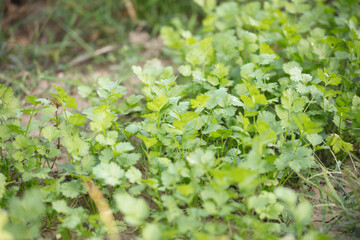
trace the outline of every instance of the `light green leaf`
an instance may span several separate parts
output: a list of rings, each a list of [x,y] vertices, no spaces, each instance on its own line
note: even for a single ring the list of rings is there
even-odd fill
[[[161,109],[165,106],[168,101],[168,98],[166,96],[163,96],[156,98],[151,102],[147,103],[148,110],[149,109],[153,111],[160,112]]]
[[[150,223],[145,226],[142,231],[142,236],[144,240],[159,240],[161,237],[161,231],[158,225],[159,224],[154,223]]]
[[[76,126],[81,126],[85,124],[86,120],[85,116],[82,115],[78,113],[75,113],[68,118],[69,122]]]
[[[150,138],[143,136],[137,135],[137,137],[141,139],[141,141],[142,139],[144,143],[147,149],[148,149],[153,146],[158,142],[156,138]]]
[[[90,129],[95,132],[102,132],[111,127],[113,121],[115,120],[116,116],[110,111],[110,107],[109,106],[104,104],[94,109],[93,113],[91,113],[89,117],[92,121],[91,123],[90,121]]]
[[[295,222],[300,225],[305,226],[310,223],[313,211],[313,208],[310,202],[306,200],[305,200],[298,204],[298,205],[295,210],[294,214]]]
[[[122,193],[120,194],[116,194],[114,198],[115,198],[117,208],[125,215],[124,220],[128,223],[132,225],[138,225],[142,224],[147,217],[149,213],[149,209],[147,204],[144,200],[139,198],[135,198],[126,193]]]
[[[191,68],[191,66],[187,65],[181,65],[178,69],[179,73],[186,77],[192,76],[191,75],[191,71],[192,73]]]
[[[96,166],[93,168],[93,172],[96,177],[97,178],[102,180],[107,184],[113,186],[115,186],[121,184],[122,182],[121,178],[123,178],[125,172],[118,165],[113,162],[109,162],[111,163],[101,163]]]
[[[42,131],[43,137],[44,137],[50,142],[51,142],[55,139],[61,136],[61,132],[57,127],[53,126],[49,126],[45,127]]]
[[[133,166],[132,166],[127,170],[125,175],[127,179],[128,179],[130,183],[136,183],[140,184],[141,183],[141,179],[142,175],[140,171],[141,170],[139,170]]]
[[[348,153],[352,151],[353,151],[353,145],[350,143],[346,142],[341,139],[339,135],[335,134],[332,134],[331,136],[326,139],[328,143],[333,149],[334,152],[337,153],[341,151],[339,150],[343,150]]]
[[[10,87],[6,87],[6,85],[4,84],[0,84],[0,118],[4,120],[8,120],[7,119],[15,116],[16,115],[14,111],[19,108],[19,103],[18,99],[14,96],[13,89]]]
[[[195,190],[193,186],[192,185],[182,184],[180,185],[178,185],[176,189],[177,191],[178,192],[183,195],[186,196],[187,196],[191,195],[194,191]]]
[[[113,146],[116,142],[118,137],[118,133],[115,131],[109,131],[107,132],[106,133],[106,137],[102,134],[98,134],[95,139],[100,143],[100,144]]]
[[[191,98],[190,103],[193,109],[194,108],[199,108],[201,109],[205,107],[206,105],[206,104],[210,98],[211,97],[204,94],[199,94],[201,95],[197,95],[196,99],[192,99]]]
[[[126,142],[119,142],[117,145],[116,143],[115,150],[117,153],[122,153],[134,150],[134,147],[130,144],[132,143]]]
[[[85,193],[84,189],[83,188],[81,183],[77,180],[73,180],[69,182],[62,183],[61,186],[60,190],[62,194],[66,197],[71,198],[75,198],[81,193]]]

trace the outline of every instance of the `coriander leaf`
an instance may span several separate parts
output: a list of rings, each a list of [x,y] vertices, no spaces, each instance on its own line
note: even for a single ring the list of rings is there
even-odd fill
[[[122,193],[120,194],[116,194],[114,198],[115,198],[117,208],[125,215],[124,220],[128,223],[132,225],[138,225],[142,224],[147,217],[149,213],[149,208],[147,204],[143,199],[135,198],[126,193]]]
[[[11,87],[6,87],[6,85],[4,84],[0,84],[0,118],[4,120],[8,120],[7,119],[15,116],[16,115],[14,111],[19,108],[19,103],[18,99],[14,97],[13,90]]]
[[[140,184],[141,182],[141,173],[138,169],[133,166],[132,166],[127,170],[125,175],[127,179],[128,179],[130,183],[136,183]]]
[[[43,136],[50,142],[51,142],[55,139],[61,136],[61,132],[57,127],[53,126],[48,126],[46,127],[42,130],[42,132]]]
[[[121,169],[118,165],[113,162],[109,162],[111,163],[101,163],[96,166],[93,168],[93,172],[96,178],[103,180],[106,184],[113,186],[115,186],[121,184],[122,182],[121,178],[123,178],[124,174],[124,170]]]
[[[313,153],[311,149],[307,148],[301,146],[301,147],[298,148],[296,152],[294,152],[291,150],[286,150],[280,155],[281,156],[274,161],[275,165],[279,170],[283,170],[287,167],[289,167],[296,172],[298,172],[301,170],[305,170],[311,167],[314,163],[314,159],[312,155]]]
[[[165,106],[168,101],[168,98],[166,96],[163,96],[156,98],[151,102],[147,103],[148,110],[149,109],[153,111],[160,112],[161,109]]]

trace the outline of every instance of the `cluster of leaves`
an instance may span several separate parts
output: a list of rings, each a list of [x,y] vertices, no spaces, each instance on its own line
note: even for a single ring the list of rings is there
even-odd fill
[[[161,32],[164,43],[181,58],[177,76],[172,67],[163,67],[159,60],[148,61],[143,68],[134,66],[133,70],[144,86],[142,90],[144,96],[132,95],[125,98],[126,90],[119,82],[101,77],[95,87],[79,86],[78,93],[92,103],[91,107],[78,112],[77,101],[57,85],[51,100],[30,96],[26,97],[27,105],[22,109],[10,86],[0,85],[0,146],[1,150],[0,199],[0,239],[39,239],[41,234],[56,226],[55,234],[63,239],[84,238],[101,239],[106,235],[115,240],[129,227],[142,239],[329,239],[311,228],[312,206],[309,201],[284,186],[294,174],[310,184],[318,186],[318,179],[304,177],[328,166],[339,171],[342,163],[351,157],[358,142],[360,122],[358,88],[360,40],[360,32],[357,26],[360,12],[355,10],[356,1],[336,1],[331,6],[322,1],[310,2],[301,0],[240,3],[224,2],[217,6],[214,0],[196,0],[206,13],[201,34],[197,37],[181,29],[164,27]],[[325,179],[329,186],[329,196],[345,210],[346,205],[331,184],[326,171]],[[27,114],[30,118],[25,126],[19,121]],[[352,217],[359,213],[352,210]]]

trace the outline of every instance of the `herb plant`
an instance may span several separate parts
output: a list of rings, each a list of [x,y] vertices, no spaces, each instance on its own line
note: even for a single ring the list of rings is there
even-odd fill
[[[161,35],[166,46],[178,64],[175,69],[169,66],[165,67],[156,59],[147,62],[143,67],[133,65],[133,71],[142,83],[142,95],[128,95],[120,82],[105,78],[99,78],[95,87],[79,86],[78,93],[92,103],[91,107],[79,112],[76,99],[57,86],[49,99],[27,96],[25,106],[21,105],[9,86],[0,84],[0,144],[1,150],[0,199],[0,239],[45,239],[45,232],[52,230],[58,239],[103,239],[105,235],[110,239],[119,239],[127,234],[146,240],[169,239],[331,239],[325,234],[329,229],[325,224],[326,213],[330,211],[336,221],[331,226],[344,222],[348,231],[355,236],[359,228],[358,211],[359,194],[355,186],[349,191],[346,185],[357,186],[359,182],[358,173],[353,170],[359,162],[356,150],[359,137],[359,73],[360,31],[358,25],[360,12],[357,1],[343,0],[327,4],[323,1],[261,1],[237,2],[223,1],[217,5],[215,0],[195,0],[206,14],[200,34],[194,35],[186,30],[168,26],[162,28]],[[310,196],[301,191],[311,187],[317,188],[323,198],[321,204],[332,208],[323,208],[323,224],[319,231],[312,226],[313,207]],[[343,171],[349,172],[349,179],[341,178]],[[19,120],[28,115],[28,120],[25,125]]]

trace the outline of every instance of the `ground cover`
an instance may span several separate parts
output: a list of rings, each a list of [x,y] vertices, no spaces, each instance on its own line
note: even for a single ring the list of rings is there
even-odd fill
[[[104,20],[116,29],[117,24],[100,14],[107,10],[111,12],[114,5],[92,6],[99,14],[86,15],[85,5],[68,2],[60,6],[77,10],[58,13],[62,16],[73,16],[61,27],[65,35],[49,56],[36,55],[40,62],[32,61],[25,72],[15,73],[28,58],[17,60],[18,49],[6,47],[0,87],[0,140],[1,151],[0,198],[0,239],[178,239],[304,239],[359,238],[359,232],[359,122],[360,29],[358,25],[360,10],[358,1],[229,1],[197,0],[183,4],[197,4],[198,15],[191,18],[197,21],[203,16],[201,27],[181,21],[182,17],[151,27],[157,20],[152,18],[145,24],[138,19],[145,14],[144,6],[157,6],[157,1],[142,5],[137,1],[124,1],[122,7],[130,22],[138,27],[119,45],[104,38],[83,34],[75,24],[96,17],[92,23],[102,25]],[[151,40],[149,33],[141,31],[151,29],[156,33],[159,29],[164,48],[157,37]],[[80,51],[68,59],[65,49],[69,47]],[[14,40],[17,35],[14,28],[6,34]],[[170,8],[170,4],[153,9],[161,12]],[[49,34],[38,34],[39,38],[48,41]],[[89,46],[91,37],[101,39]],[[35,89],[27,88],[29,80]],[[100,32],[106,35],[106,29],[100,28]],[[73,66],[82,67],[75,72]],[[39,91],[42,84],[45,91]]]

